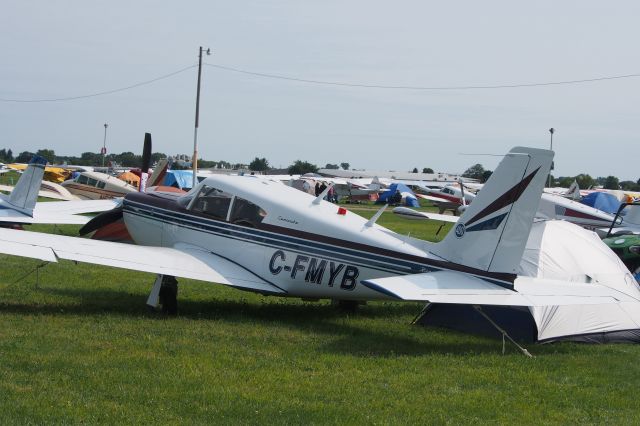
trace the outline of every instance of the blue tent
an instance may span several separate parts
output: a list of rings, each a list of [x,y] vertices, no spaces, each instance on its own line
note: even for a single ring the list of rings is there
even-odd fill
[[[192,187],[193,176],[193,172],[189,170],[168,170],[165,176],[164,185],[177,187],[181,189],[190,188]]]
[[[615,214],[619,208],[620,202],[614,195],[604,192],[593,192],[584,197],[580,202],[584,204],[593,207],[597,209],[608,213]]]
[[[415,195],[411,189],[405,185],[401,183],[395,183],[390,186],[388,190],[381,194],[379,198],[376,202],[378,204],[388,203],[391,196],[392,196],[399,190],[402,195],[404,204],[410,207],[420,207],[419,203]]]

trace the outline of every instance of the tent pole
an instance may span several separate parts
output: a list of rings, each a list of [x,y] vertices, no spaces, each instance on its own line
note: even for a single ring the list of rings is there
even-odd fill
[[[420,318],[424,315],[427,309],[430,305],[432,303],[427,303],[414,319],[412,320],[410,324],[413,325],[415,325]]]
[[[529,357],[534,358],[526,349],[521,346],[516,342],[500,327],[483,311],[479,305],[473,305],[474,309],[480,314],[502,334],[503,340],[503,355],[504,353],[504,339],[505,337],[511,341],[523,354]]]

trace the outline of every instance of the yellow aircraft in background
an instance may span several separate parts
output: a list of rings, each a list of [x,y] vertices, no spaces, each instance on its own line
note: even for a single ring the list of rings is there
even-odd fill
[[[45,168],[44,175],[43,179],[51,182],[60,183],[66,180],[70,177],[72,171],[59,167],[55,167],[47,166]],[[7,164],[6,167],[17,171],[23,171],[27,168],[28,164],[16,163],[11,164]]]

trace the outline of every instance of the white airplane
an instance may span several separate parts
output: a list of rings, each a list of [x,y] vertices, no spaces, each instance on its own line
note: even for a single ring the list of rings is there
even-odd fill
[[[602,275],[595,273],[563,280],[517,275],[542,190],[550,169],[553,152],[517,146],[506,155],[474,202],[465,210],[459,222],[439,244],[397,234],[376,224],[382,209],[370,221],[322,199],[325,194],[315,197],[278,183],[253,177],[213,176],[206,179],[185,195],[178,196],[138,193],[127,194],[122,205],[122,214],[128,231],[139,246],[0,228],[0,252],[52,262],[64,259],[150,272],[158,274],[147,303],[157,307],[162,284],[170,276],[192,278],[265,294],[309,298],[327,298],[350,301],[373,300],[401,300],[459,304],[539,307],[592,304],[629,306],[640,301],[640,289],[624,266]],[[633,319],[640,330],[640,310],[634,308]]]
[[[447,210],[453,211],[454,215],[460,214],[464,209],[469,204],[474,200],[476,196],[474,193],[464,190],[464,182],[459,182],[459,186],[449,185],[436,189],[434,189],[422,186],[418,186],[419,192],[416,193],[416,196],[422,199],[430,201],[438,207],[440,215]]]
[[[80,214],[106,211],[112,209],[119,203],[115,200],[81,201],[61,201],[38,203],[37,199],[43,178],[46,161],[43,157],[34,156],[9,195],[0,194],[0,226],[30,224],[86,224],[91,218]]]

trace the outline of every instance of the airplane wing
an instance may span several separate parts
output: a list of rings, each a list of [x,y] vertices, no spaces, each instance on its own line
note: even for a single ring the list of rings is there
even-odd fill
[[[603,285],[575,283],[565,284],[552,280],[530,279],[526,277],[518,277],[513,291],[470,275],[453,271],[439,271],[435,272],[367,280],[361,283],[371,289],[401,300],[418,301],[427,301],[433,303],[518,306],[547,306],[613,303],[636,300],[625,294]]]
[[[194,246],[180,245],[174,248],[164,247],[150,247],[50,234],[6,229],[0,228],[0,253],[38,259],[49,262],[55,262],[59,259],[64,259],[127,269],[199,280],[227,285],[237,288],[272,294],[285,294],[286,292],[275,285],[267,282],[243,267],[214,254]]]
[[[451,203],[451,201],[446,200],[442,198],[428,195],[422,194],[416,194],[416,197],[430,201],[439,203],[443,203],[446,202]]]
[[[392,210],[393,213],[405,218],[409,219],[418,220],[432,220],[443,221],[447,222],[454,223],[458,222],[459,217],[455,216],[425,212],[415,210],[405,207],[397,207]]]

